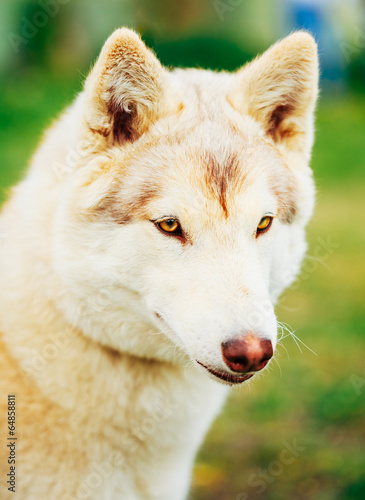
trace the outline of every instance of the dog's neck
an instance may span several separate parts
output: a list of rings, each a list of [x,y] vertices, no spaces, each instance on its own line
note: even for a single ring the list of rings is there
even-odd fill
[[[63,289],[52,270],[50,231],[47,225],[47,217],[39,213],[25,213],[16,196],[10,201],[9,212],[6,206],[1,221],[3,230],[7,235],[0,249],[0,269],[5,285],[0,292],[0,328],[6,348],[17,366],[18,375],[36,388],[42,396],[65,412],[73,412],[72,426],[85,436],[85,449],[88,454],[87,436],[93,431],[103,436],[103,444],[108,455],[114,450],[128,456],[125,447],[136,449],[136,460],[146,462],[152,476],[155,472],[152,457],[148,457],[147,449],[158,449],[160,441],[176,442],[187,470],[210,422],[219,410],[229,389],[216,383],[193,365],[183,364],[183,358],[170,357],[176,350],[165,337],[155,329],[151,332],[152,325],[142,316],[125,318],[125,322],[132,325],[123,332],[127,348],[123,351],[105,347],[78,328],[71,326],[63,311],[69,291]],[[157,415],[153,425],[156,429],[151,435],[142,427],[152,413]],[[23,225],[33,226],[35,237],[31,242],[22,238],[26,232]],[[43,205],[44,212],[51,210],[53,201]],[[63,295],[65,302],[62,306],[53,297],[59,300]],[[87,423],[82,419],[88,414]],[[194,439],[186,439],[187,433]],[[95,310],[94,320],[99,317]],[[12,266],[7,265],[11,258]]]
[[[188,487],[191,463],[208,427],[224,401],[228,388],[217,384],[195,367],[133,355],[103,346],[69,323],[60,309],[50,297],[52,272],[46,273],[47,261],[36,261],[30,247],[20,245],[16,242],[18,231],[14,231],[14,238],[9,238],[2,247],[1,272],[7,283],[6,291],[1,291],[1,328],[4,344],[3,353],[9,352],[9,370],[16,366],[17,376],[52,406],[57,406],[62,416],[72,413],[71,428],[66,431],[78,443],[82,443],[85,459],[83,476],[90,473],[92,463],[112,467],[113,473],[108,482],[123,485],[118,471],[130,469],[129,473],[141,487],[141,495],[154,485],[157,492],[166,487],[166,477],[171,477],[171,491],[178,485],[182,493]],[[145,330],[146,340],[142,345],[148,351],[148,342],[160,342],[159,335],[149,335]],[[7,268],[6,260],[11,253],[13,265]],[[98,435],[99,445],[95,451],[94,433]],[[165,457],[166,463],[154,460],[156,456]],[[139,330],[136,334],[142,335],[142,319]],[[165,479],[158,476],[164,470]],[[140,340],[135,344],[142,346]]]

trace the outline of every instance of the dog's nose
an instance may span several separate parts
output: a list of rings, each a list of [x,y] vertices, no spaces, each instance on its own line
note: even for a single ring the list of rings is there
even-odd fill
[[[263,339],[253,335],[246,335],[241,337],[222,343],[222,352],[224,361],[226,364],[232,371],[242,373],[259,371],[265,367],[273,355],[273,349],[271,341],[267,339]]]

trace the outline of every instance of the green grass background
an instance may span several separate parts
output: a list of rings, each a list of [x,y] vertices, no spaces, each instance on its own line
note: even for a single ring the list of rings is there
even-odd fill
[[[191,500],[247,500],[251,499],[274,500],[359,500],[365,498],[365,399],[364,307],[365,286],[364,245],[365,241],[364,208],[365,150],[365,98],[356,94],[328,99],[323,93],[317,114],[317,131],[312,163],[318,187],[316,212],[308,230],[310,246],[302,274],[281,299],[277,309],[279,320],[292,326],[297,335],[316,355],[299,343],[302,353],[290,336],[282,340],[277,358],[280,367],[273,362],[270,372],[233,392],[224,410],[211,429],[199,454],[193,476]],[[41,138],[44,130],[69,102],[81,87],[82,75],[75,75],[74,80],[55,78],[35,73],[23,78],[9,79],[0,96],[0,133],[1,155],[0,177],[1,197],[5,199],[9,187],[20,179],[31,155]],[[284,443],[295,440],[302,451],[290,463],[279,465]],[[251,480],[264,474],[266,479],[259,489]],[[324,253],[322,240],[333,242],[333,248]],[[322,258],[316,259],[318,247]]]

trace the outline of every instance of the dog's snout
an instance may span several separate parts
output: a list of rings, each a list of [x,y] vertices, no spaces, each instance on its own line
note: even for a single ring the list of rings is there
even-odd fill
[[[259,371],[265,367],[273,355],[273,349],[271,341],[267,339],[263,339],[253,335],[247,335],[222,343],[222,354],[225,363],[232,371],[242,373]]]

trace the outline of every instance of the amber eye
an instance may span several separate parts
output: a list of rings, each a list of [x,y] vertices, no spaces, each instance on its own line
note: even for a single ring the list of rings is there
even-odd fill
[[[273,217],[271,216],[264,216],[260,221],[257,227],[256,235],[258,236],[259,235],[267,231],[270,227],[272,223],[273,219]]]
[[[157,222],[156,224],[160,230],[171,235],[180,236],[182,235],[182,232],[181,227],[178,221],[178,220],[172,218],[168,218]]]

